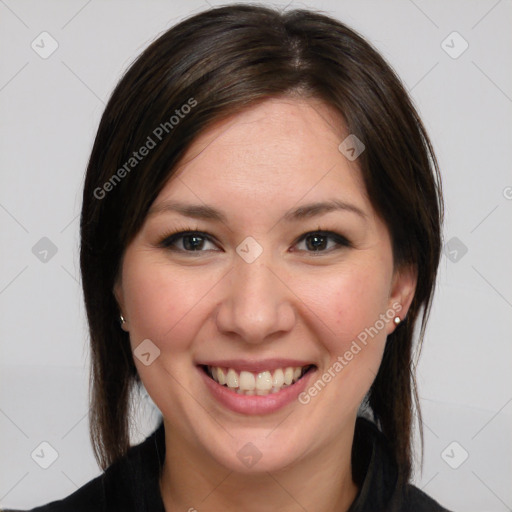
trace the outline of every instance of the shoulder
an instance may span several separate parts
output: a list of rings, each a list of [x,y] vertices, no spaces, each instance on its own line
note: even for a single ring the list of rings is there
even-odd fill
[[[450,512],[436,501],[415,486],[408,484],[404,490],[401,508],[400,507],[400,512]]]
[[[350,509],[350,512],[382,511],[393,512],[450,512],[431,497],[410,483],[404,486],[398,484],[398,468],[387,438],[374,422],[367,418],[361,416],[357,418],[352,455],[352,467],[354,480],[361,488],[358,496]]]
[[[50,502],[44,505],[40,506],[24,511],[17,509],[0,509],[0,512],[67,512],[71,511],[78,512],[93,512],[103,510],[105,501],[104,494],[104,473],[87,483],[70,495],[63,499]]]
[[[10,509],[0,510],[0,512],[120,512],[163,511],[158,483],[159,472],[165,453],[165,443],[163,422],[161,422],[157,429],[141,443],[131,447],[125,455],[116,461],[102,473],[63,499],[51,502],[29,510]]]
[[[125,500],[130,494],[130,492],[133,488],[129,479],[132,475],[128,474],[131,470],[130,457],[124,457],[112,465],[100,475],[86,483],[74,492],[66,497],[28,510],[17,510],[8,509],[4,510],[0,509],[1,512],[111,512],[124,510],[122,506],[126,505]]]

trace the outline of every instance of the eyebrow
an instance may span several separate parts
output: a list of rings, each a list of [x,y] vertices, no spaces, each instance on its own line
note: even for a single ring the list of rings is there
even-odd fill
[[[282,218],[288,222],[292,222],[321,215],[333,211],[344,211],[356,214],[364,219],[368,219],[368,215],[361,209],[355,205],[347,202],[336,199],[332,199],[328,201],[316,202],[300,206],[286,213]],[[166,201],[151,207],[147,215],[152,215],[165,212],[176,212],[184,216],[199,219],[217,221],[227,223],[227,216],[219,210],[207,205],[189,204],[173,201]]]

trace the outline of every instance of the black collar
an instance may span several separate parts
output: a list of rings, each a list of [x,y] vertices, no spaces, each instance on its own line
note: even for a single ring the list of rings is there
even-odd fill
[[[352,452],[352,474],[359,491],[348,512],[437,512],[448,512],[437,503],[412,485],[408,485],[403,489],[397,489],[397,468],[385,437],[373,422],[363,417],[357,417]],[[144,512],[165,512],[159,485],[160,477],[165,457],[165,433],[162,419],[156,430],[142,443],[132,447],[124,457],[108,468],[103,476],[102,491],[107,511]]]

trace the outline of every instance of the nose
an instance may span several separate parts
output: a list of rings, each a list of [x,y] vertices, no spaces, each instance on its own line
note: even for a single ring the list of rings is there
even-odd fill
[[[216,319],[217,328],[224,334],[236,335],[247,343],[256,344],[272,340],[291,331],[296,321],[296,314],[293,305],[294,294],[285,284],[279,274],[279,270],[271,266],[269,261],[265,260],[261,257],[249,264],[240,258],[235,262],[233,270],[227,274],[224,285],[226,292],[217,310]]]

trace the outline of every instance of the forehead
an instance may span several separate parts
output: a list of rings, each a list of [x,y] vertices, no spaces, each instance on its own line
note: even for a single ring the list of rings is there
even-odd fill
[[[325,199],[325,194],[339,194],[343,200],[350,198],[361,203],[367,202],[366,193],[357,161],[349,161],[337,148],[348,134],[343,117],[336,111],[319,100],[299,98],[273,98],[264,101],[224,120],[213,124],[195,139],[177,166],[175,171],[155,202],[164,199],[188,198],[227,206],[226,201],[236,206],[235,198],[244,197],[247,206],[287,203],[297,203],[302,197],[306,201]]]

